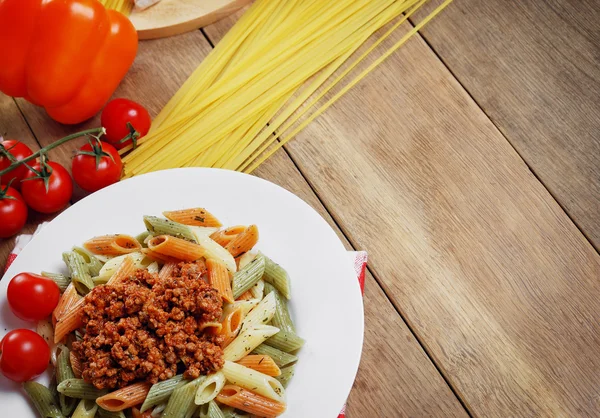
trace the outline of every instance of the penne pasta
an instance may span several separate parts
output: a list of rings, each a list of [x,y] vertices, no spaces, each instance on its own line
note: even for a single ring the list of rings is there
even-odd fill
[[[195,243],[195,237],[190,227],[173,221],[152,216],[144,216],[144,222],[148,231],[152,236],[167,235],[190,241]]]
[[[257,243],[259,238],[258,227],[255,225],[251,225],[239,234],[224,247],[231,253],[233,257],[237,257],[251,250]]]
[[[70,278],[65,276],[61,274],[45,272],[42,272],[41,275],[54,281],[58,286],[62,294],[64,292],[71,282]]]
[[[59,384],[65,380],[75,378],[75,375],[70,364],[70,350],[63,346],[57,358],[55,374],[57,384]],[[72,413],[77,404],[76,399],[68,397],[63,394],[59,394],[59,404],[63,415],[68,416]]]
[[[229,271],[225,265],[213,259],[209,259],[206,263],[210,285],[218,291],[223,300],[230,303],[234,302]]]
[[[153,237],[148,243],[148,248],[154,252],[180,260],[189,261],[195,261],[202,257],[205,253],[203,247],[199,245],[182,239],[167,235],[161,235]]]
[[[202,405],[207,403],[211,401],[216,398],[216,397],[223,388],[226,382],[226,378],[223,372],[219,371],[199,379],[198,388],[197,388],[194,400],[195,405]]]
[[[286,332],[295,332],[295,328],[288,309],[287,302],[275,288],[271,284],[267,283],[265,285],[265,293],[273,293],[276,301],[276,306],[275,313],[272,319],[272,325],[277,327]]]
[[[257,281],[255,285],[251,287],[249,291],[252,295],[253,299],[263,300],[261,299],[263,299],[265,295],[264,291],[265,287],[265,283],[262,279],[258,281]]]
[[[199,414],[199,418],[226,418],[226,417],[218,405],[214,400],[200,406]]]
[[[299,349],[304,345],[305,341],[300,337],[291,331],[280,331],[272,337],[267,340],[267,344],[282,351],[290,353],[295,351]]]
[[[82,298],[77,292],[73,284],[71,282],[64,292],[59,300],[59,302],[54,310],[52,315],[52,319],[53,325],[56,325],[57,320],[61,318],[64,314],[68,310]]]
[[[291,289],[289,277],[288,272],[268,257],[261,253],[258,253],[263,257],[265,261],[265,266],[263,279],[268,283],[272,284],[288,301],[291,297]]]
[[[222,226],[221,222],[213,215],[205,209],[201,208],[191,208],[182,210],[163,212],[163,215],[168,219],[175,222],[186,225],[209,227],[216,227],[218,228]]]
[[[75,379],[67,379],[60,383],[57,387],[58,392],[70,397],[80,399],[95,400],[106,393],[106,391],[98,389],[91,384],[86,382],[82,379]]]
[[[116,412],[104,410],[100,406],[97,411],[97,414],[99,418],[126,418],[125,414],[121,411],[116,411]]]
[[[266,344],[262,344],[256,348],[252,352],[252,354],[268,355],[272,358],[277,365],[281,368],[297,362],[298,358],[297,356],[287,353],[272,347]]]
[[[144,231],[136,236],[135,238],[138,242],[142,248],[146,248],[146,239],[150,236],[151,236],[149,232],[148,231]]]
[[[95,286],[90,276],[89,269],[82,256],[74,252],[63,252],[63,259],[69,270],[72,282],[79,293],[85,295]]]
[[[144,248],[141,250],[143,255],[149,259],[160,263],[167,264],[176,264],[181,261],[172,257],[161,254],[147,248]]]
[[[222,323],[218,322],[202,322],[198,327],[199,331],[203,331],[207,333],[214,334],[218,334],[221,332],[222,328]]]
[[[158,262],[155,261],[148,265],[147,269],[149,273],[159,273],[160,268],[159,267]]]
[[[233,295],[236,300],[238,298],[258,282],[263,276],[265,269],[265,259],[259,255],[250,263],[242,269],[235,273],[233,277],[232,290],[233,288]]]
[[[95,416],[98,409],[98,406],[93,400],[81,399],[74,412],[73,413],[72,418],[92,418]]]
[[[252,327],[256,327],[262,325],[268,324],[274,316],[276,308],[276,302],[274,294],[271,293],[265,297],[255,308],[250,311],[243,321],[242,328],[245,329]]]
[[[166,380],[157,383],[152,386],[140,409],[141,412],[144,412],[155,406],[159,405],[167,401],[173,392],[178,387],[188,382],[183,380],[183,375],[180,374]]]
[[[80,360],[75,354],[72,350],[69,354],[71,368],[74,374],[75,379],[76,378],[81,378],[82,373],[83,369],[83,366]]]
[[[281,374],[275,378],[282,384],[282,385],[285,389],[288,386],[289,382],[293,376],[295,371],[295,364],[293,364],[281,369]]]
[[[97,399],[96,402],[100,407],[108,411],[114,412],[117,411],[121,411],[125,409],[142,403],[146,398],[149,392],[151,385],[145,382],[136,383],[107,394]]]
[[[280,331],[279,329],[268,325],[259,325],[261,326],[250,327],[242,330],[238,336],[224,349],[224,360],[236,361],[244,357],[270,337]]]
[[[193,381],[175,389],[170,398],[164,411],[161,416],[163,418],[191,418],[197,407],[194,401],[196,392],[200,382],[206,376],[201,376]]]
[[[63,316],[57,320],[54,332],[54,342],[57,343],[63,340],[65,336],[76,329],[81,328],[83,324],[81,316],[82,316],[82,311],[84,300],[86,299],[82,298],[76,302],[69,310],[65,312]]]
[[[115,273],[126,258],[131,258],[134,263],[135,268],[146,268],[148,264],[152,261],[145,258],[147,257],[140,251],[112,258],[105,263],[100,272],[98,276],[103,277],[110,278]]]
[[[134,261],[132,257],[126,256],[118,268],[110,278],[107,282],[107,285],[115,285],[130,277],[135,273],[136,267]]]
[[[223,230],[218,231],[210,235],[210,238],[222,246],[225,247],[232,241],[241,233],[246,230],[246,227],[239,225],[240,226],[235,226],[227,228]]]
[[[250,251],[243,254],[237,258],[238,270],[243,268],[253,260],[258,254],[258,253]]]
[[[229,361],[225,361],[222,371],[227,381],[234,385],[240,386],[253,392],[279,402],[284,402],[285,390],[279,381],[272,377],[237,363]]]
[[[224,339],[221,347],[227,347],[236,337],[241,329],[243,316],[243,312],[242,308],[238,306],[237,308],[232,310],[225,315],[223,320],[221,329],[219,333]]]
[[[178,264],[174,262],[170,262],[163,265],[159,272],[159,278],[163,280],[166,279],[171,276],[173,272],[177,265]]]
[[[237,363],[241,365],[259,372],[269,376],[276,377],[281,375],[281,370],[270,356],[264,355],[247,355],[247,356],[237,361]]]
[[[83,244],[84,248],[94,254],[109,256],[117,256],[139,251],[142,247],[140,243],[135,238],[128,235],[121,234],[117,235],[108,235],[95,237],[87,241]]]
[[[205,251],[205,259],[213,259],[224,264],[230,272],[235,273],[237,270],[237,266],[234,257],[224,248],[205,234],[203,230],[198,227],[188,227],[193,231],[197,243],[203,247]]]
[[[35,408],[39,413],[41,417],[63,417],[58,404],[50,389],[34,381],[30,381],[23,383],[23,387]]]
[[[245,292],[236,299],[236,301],[246,301],[255,300],[251,291],[249,290]]]
[[[271,418],[280,415],[285,412],[286,406],[284,403],[278,402],[259,395],[235,385],[227,385],[217,397],[217,401],[221,403],[258,416]]]
[[[84,260],[88,267],[91,276],[98,276],[103,264],[96,256],[89,251],[84,248],[75,246],[71,251],[78,253]]]
[[[225,316],[232,311],[239,307],[242,311],[242,317],[244,317],[255,307],[260,303],[260,300],[253,299],[249,300],[244,300],[236,301],[230,304],[225,304],[223,311],[223,316]]]

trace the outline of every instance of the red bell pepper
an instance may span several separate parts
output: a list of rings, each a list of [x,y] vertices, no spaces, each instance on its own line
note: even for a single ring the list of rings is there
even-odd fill
[[[44,107],[50,116],[61,123],[72,124],[79,123],[97,114],[112,95],[134,61],[138,45],[137,33],[129,20],[122,14],[105,8],[96,0],[0,0],[0,49],[2,56],[0,67],[0,91],[15,97],[23,97],[33,103]]]

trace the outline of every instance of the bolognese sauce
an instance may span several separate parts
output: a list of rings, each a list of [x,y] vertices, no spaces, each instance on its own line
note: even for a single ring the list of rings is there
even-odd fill
[[[110,389],[126,386],[135,381],[145,381],[153,383],[170,378],[182,371],[185,378],[192,379],[221,369],[224,363],[221,337],[200,331],[204,322],[219,321],[222,313],[222,301],[217,291],[202,279],[206,269],[203,262],[178,264],[169,278],[163,279],[145,270],[137,270],[135,275],[115,285],[97,286],[86,296],[82,316],[85,332],[81,340],[73,343],[74,354],[81,360],[83,366],[82,377],[99,389]]]

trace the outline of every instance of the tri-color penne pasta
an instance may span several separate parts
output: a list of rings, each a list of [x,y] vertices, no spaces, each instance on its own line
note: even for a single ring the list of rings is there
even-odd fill
[[[204,208],[191,208],[164,212],[165,217],[145,216],[143,220],[146,230],[139,235],[117,234],[95,237],[63,253],[67,271],[59,273],[42,273],[59,285],[62,294],[52,316],[38,325],[39,333],[47,339],[53,350],[54,384],[50,389],[31,381],[23,386],[41,417],[162,418],[198,417],[219,418],[249,414],[255,417],[276,417],[286,410],[285,388],[293,375],[298,351],[305,341],[297,335],[288,306],[291,290],[289,276],[284,269],[255,248],[259,238],[259,228],[255,225],[221,228],[221,222]],[[152,321],[154,329],[170,320],[175,324],[185,316],[185,310],[193,311],[196,304],[207,312],[172,328],[175,336],[179,329],[197,336],[192,340],[210,342],[215,345],[207,353],[218,366],[209,373],[188,374],[185,368],[188,364],[202,365],[203,355],[194,353],[195,343],[188,343],[181,358],[173,351],[164,353],[176,364],[152,380],[136,377],[136,367],[149,370],[154,367],[148,353],[142,353],[134,346],[147,340],[151,350],[157,350],[150,338],[160,338],[145,322]],[[103,326],[118,339],[119,344],[100,342],[107,348],[103,357],[89,358],[100,346],[88,351],[81,349],[81,342],[100,333]],[[176,287],[182,280],[194,280],[188,289],[204,288],[208,299],[185,299],[187,293]],[[112,374],[99,386],[93,370],[98,361],[110,364]],[[160,313],[160,303],[154,304],[157,297],[168,297],[167,305],[181,300],[182,307]],[[144,315],[130,321],[127,316],[138,312],[144,304],[148,304]],[[96,317],[115,318],[111,325],[90,319]],[[114,384],[115,373],[127,378],[127,384]],[[126,293],[133,282],[138,290]]]

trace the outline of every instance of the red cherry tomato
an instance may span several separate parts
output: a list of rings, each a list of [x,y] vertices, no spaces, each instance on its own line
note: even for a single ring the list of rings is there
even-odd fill
[[[36,274],[30,273],[20,273],[12,278],[8,285],[7,292],[7,297],[9,305],[13,313],[19,318],[28,321],[39,321],[49,316],[56,307],[60,298],[60,290],[57,284],[52,280]]]
[[[6,140],[1,142],[5,149],[17,160],[22,160],[32,155],[33,153],[29,147],[23,143],[15,140]],[[13,180],[12,186],[19,191],[21,181],[27,173],[29,171],[25,165],[20,165],[2,177],[0,177],[0,182],[4,184],[8,184]],[[0,171],[4,170],[12,164],[12,161],[0,151]]]
[[[0,187],[0,238],[7,238],[16,234],[22,229],[26,222],[28,213],[28,209],[23,198],[19,192],[11,187]]]
[[[64,208],[69,202],[71,198],[73,190],[73,182],[67,170],[62,166],[55,162],[48,162],[51,172],[49,177],[47,190],[43,179],[37,178],[35,173],[29,170],[22,184],[22,191],[23,197],[28,205],[33,209],[42,213],[52,213],[57,212]],[[39,163],[32,167],[38,172],[43,169]]]
[[[119,153],[111,144],[101,141],[99,145],[86,144],[80,148],[80,152],[74,157],[72,164],[72,172],[75,182],[83,189],[90,192],[96,191],[119,181],[122,172],[123,166]]]
[[[50,348],[44,339],[36,333],[27,329],[19,329],[8,332],[0,343],[0,372],[8,378],[16,382],[24,382],[32,379],[42,374],[48,366],[50,359]]]
[[[121,144],[117,143],[131,134],[131,129],[126,125],[129,121],[138,134],[136,139],[143,137],[148,133],[151,125],[151,119],[149,113],[144,107],[137,103],[127,99],[120,98],[112,100],[108,103],[102,112],[101,117],[101,124],[106,130],[105,141],[112,143],[118,150],[132,143],[131,139]]]

